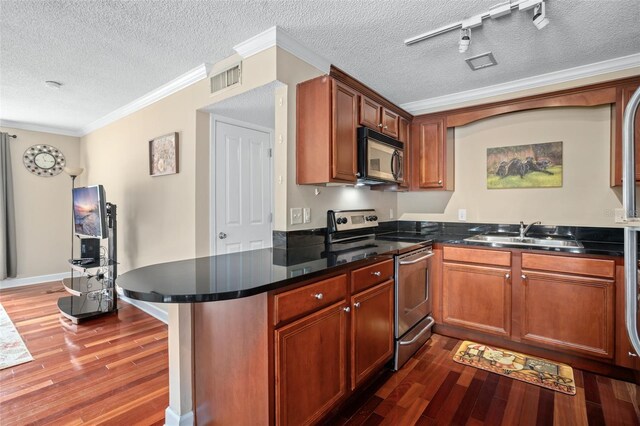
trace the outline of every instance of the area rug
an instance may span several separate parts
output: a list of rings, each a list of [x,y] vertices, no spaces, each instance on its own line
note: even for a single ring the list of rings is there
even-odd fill
[[[576,395],[575,381],[572,368],[568,365],[515,352],[469,341],[463,341],[453,356],[453,361],[488,371],[570,395]]]
[[[14,325],[2,305],[0,303],[0,370],[27,362],[34,360],[27,348]]]

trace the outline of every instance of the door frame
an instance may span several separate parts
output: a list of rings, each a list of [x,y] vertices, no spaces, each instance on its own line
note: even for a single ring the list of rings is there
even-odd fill
[[[209,198],[209,203],[210,255],[216,255],[217,251],[216,246],[217,240],[216,211],[215,207],[216,193],[216,175],[215,171],[216,151],[217,147],[215,137],[218,123],[226,124],[266,133],[269,135],[269,148],[271,151],[271,155],[269,159],[269,168],[270,212],[271,216],[270,225],[271,233],[273,233],[274,192],[273,174],[274,136],[274,129],[269,128],[211,113],[210,115],[209,162],[209,183],[210,187]]]

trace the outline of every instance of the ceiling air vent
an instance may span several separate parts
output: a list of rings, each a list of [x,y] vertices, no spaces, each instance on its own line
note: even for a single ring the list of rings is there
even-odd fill
[[[488,52],[469,58],[467,58],[466,61],[469,66],[473,71],[481,69],[492,66],[497,65],[497,62],[493,56],[492,52]]]
[[[210,77],[210,90],[212,94],[218,92],[222,90],[236,85],[240,83],[241,75],[241,63],[239,63],[226,70],[214,75]]]

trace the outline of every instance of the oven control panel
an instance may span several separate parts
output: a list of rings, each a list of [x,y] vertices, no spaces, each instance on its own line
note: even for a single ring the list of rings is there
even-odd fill
[[[368,209],[364,210],[328,210],[328,227],[330,232],[342,231],[367,228],[378,227],[378,217],[376,211],[373,209]]]

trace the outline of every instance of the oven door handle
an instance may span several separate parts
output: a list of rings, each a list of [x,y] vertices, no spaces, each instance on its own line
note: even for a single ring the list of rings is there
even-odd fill
[[[406,342],[400,341],[399,344],[401,346],[410,345],[414,343],[425,333],[430,330],[435,323],[435,321],[432,317],[428,317],[430,321],[428,325],[421,331],[412,339],[411,340]]]
[[[402,265],[409,265],[414,264],[434,256],[434,254],[435,253],[431,252],[430,253],[417,259],[408,261],[400,261],[399,264]]]

